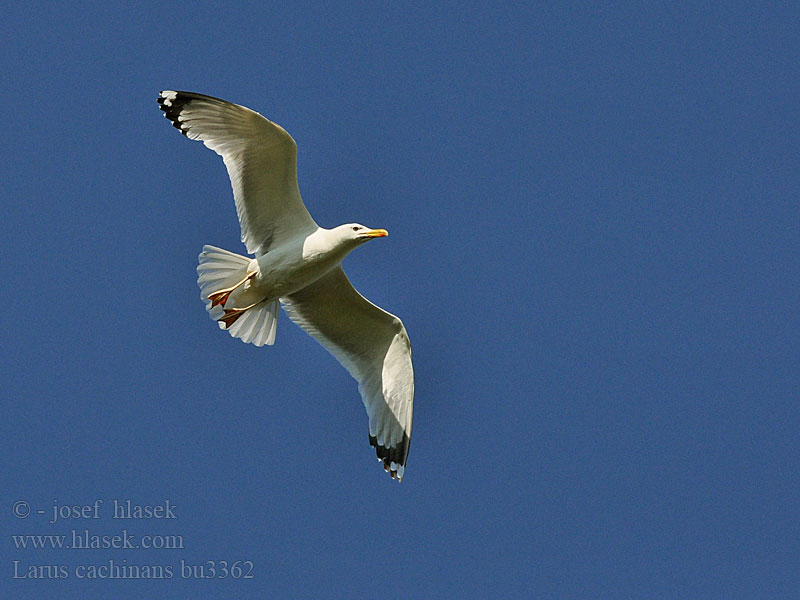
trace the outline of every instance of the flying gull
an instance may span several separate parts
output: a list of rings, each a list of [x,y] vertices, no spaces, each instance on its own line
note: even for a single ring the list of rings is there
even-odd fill
[[[252,258],[205,244],[199,256],[198,282],[209,316],[234,337],[259,346],[274,344],[280,305],[294,323],[311,335],[339,361],[358,382],[359,391],[369,417],[369,440],[386,471],[398,481],[403,477],[411,436],[414,386],[410,342],[402,320],[369,302],[351,285],[340,264],[352,250],[370,240],[388,235],[388,231],[351,223],[330,229],[320,228],[307,211],[299,193],[296,169],[297,145],[291,136],[281,127],[248,108],[206,95],[180,91],[161,91],[157,100],[166,117],[189,139],[199,140],[222,157],[230,178],[241,229],[241,239]]]

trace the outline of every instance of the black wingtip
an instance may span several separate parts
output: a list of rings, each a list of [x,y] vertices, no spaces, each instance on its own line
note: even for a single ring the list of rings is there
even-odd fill
[[[169,90],[160,91],[157,101],[161,110],[165,113],[165,117],[171,121],[172,125],[180,131],[183,135],[187,136],[187,131],[182,126],[182,122],[178,119],[184,107],[193,99],[186,93]]]
[[[391,468],[392,463],[405,468],[410,441],[408,435],[404,433],[403,438],[400,444],[396,446],[388,448],[382,445],[378,444],[377,437],[369,435],[369,444],[375,448],[378,460],[382,462],[385,470],[391,477],[399,482],[401,478],[398,474],[397,470]]]

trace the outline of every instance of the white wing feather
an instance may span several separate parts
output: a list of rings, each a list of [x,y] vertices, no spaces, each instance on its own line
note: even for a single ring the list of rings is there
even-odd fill
[[[281,245],[286,240],[315,231],[318,227],[302,202],[297,183],[297,147],[291,136],[281,127],[248,108],[219,99],[195,93],[168,90],[160,93],[158,100],[167,118],[188,138],[201,141],[223,158],[231,181],[241,229],[241,239],[250,254],[265,254],[274,245]]]
[[[337,267],[314,283],[290,296],[281,299],[285,311],[294,322],[313,337],[335,357],[359,383],[359,390],[369,418],[370,443],[376,448],[376,454],[392,477],[402,479],[408,452],[412,426],[414,383],[410,341],[401,320],[368,301],[353,288],[341,267]]]

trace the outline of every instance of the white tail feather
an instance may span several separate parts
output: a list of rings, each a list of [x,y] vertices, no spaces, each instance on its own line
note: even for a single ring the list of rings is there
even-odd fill
[[[201,292],[201,297],[211,318],[219,323],[220,328],[225,329],[225,324],[218,321],[224,315],[224,308],[218,305],[213,307],[209,295],[236,285],[246,276],[253,259],[206,244],[198,258],[198,282]],[[271,345],[275,342],[279,305],[278,299],[268,302],[262,302],[244,312],[227,330],[233,337],[241,339],[244,343],[252,343],[257,346]]]

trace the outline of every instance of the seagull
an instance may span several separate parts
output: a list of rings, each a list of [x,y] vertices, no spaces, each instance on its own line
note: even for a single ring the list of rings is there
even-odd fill
[[[371,240],[387,236],[389,232],[352,222],[330,229],[319,227],[301,200],[297,179],[297,144],[285,129],[249,108],[197,93],[167,90],[159,93],[158,102],[167,119],[189,139],[198,140],[222,157],[230,178],[241,231],[241,241],[252,258],[206,244],[199,255],[198,282],[209,316],[233,337],[260,347],[274,344],[280,305],[293,322],[319,342],[356,380],[369,420],[369,440],[385,470],[397,481],[402,479],[408,454],[412,425],[414,385],[410,340],[401,319],[365,299],[351,284],[340,264],[351,251]]]

